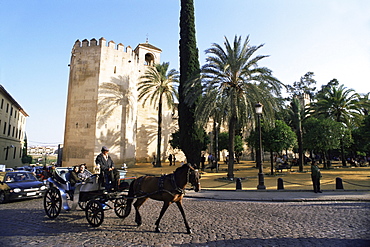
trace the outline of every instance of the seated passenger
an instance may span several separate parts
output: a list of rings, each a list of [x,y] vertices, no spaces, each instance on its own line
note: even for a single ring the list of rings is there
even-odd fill
[[[79,173],[79,166],[74,166],[72,170],[70,172],[69,180],[72,187],[75,186],[76,183],[81,182],[81,180],[78,175]]]
[[[79,169],[78,178],[83,181],[87,180],[92,174],[86,169],[86,164],[81,164],[79,167]]]

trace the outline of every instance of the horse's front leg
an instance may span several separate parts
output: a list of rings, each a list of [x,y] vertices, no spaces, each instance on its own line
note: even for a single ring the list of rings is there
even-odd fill
[[[188,234],[191,234],[192,232],[192,231],[186,219],[185,213],[184,210],[182,206],[182,200],[178,200],[180,201],[176,201],[176,203],[182,215],[187,231]]]
[[[160,224],[161,219],[166,211],[170,204],[170,202],[168,201],[164,201],[163,206],[161,210],[160,214],[156,222],[155,221],[156,229],[155,227],[155,232],[160,232],[159,224]]]

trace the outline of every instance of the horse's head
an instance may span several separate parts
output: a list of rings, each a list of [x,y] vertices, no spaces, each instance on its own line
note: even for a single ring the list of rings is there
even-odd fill
[[[200,190],[201,188],[200,183],[200,179],[201,177],[198,170],[193,168],[192,166],[189,166],[188,175],[188,181],[193,187],[195,192],[201,191]]]

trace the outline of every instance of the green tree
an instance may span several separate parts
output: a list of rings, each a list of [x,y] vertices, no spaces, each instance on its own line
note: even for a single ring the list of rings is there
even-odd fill
[[[360,107],[362,108],[361,110],[364,115],[364,116],[368,116],[369,115],[370,107],[370,93],[365,93],[367,94],[360,94],[359,103]]]
[[[294,82],[293,85],[287,85],[288,92],[294,97],[295,96],[301,96],[305,95],[305,94],[310,96],[310,98],[313,98],[315,94],[316,87],[314,87],[316,83],[317,82],[313,79],[314,73],[312,72],[308,72],[303,76],[301,77],[299,82]]]
[[[140,79],[138,86],[139,96],[138,95],[139,100],[143,100],[143,107],[149,99],[151,105],[158,108],[158,117],[157,140],[157,151],[155,167],[161,167],[161,151],[162,129],[162,118],[163,102],[167,103],[168,107],[172,109],[174,101],[175,93],[176,93],[173,85],[178,82],[178,72],[173,69],[168,72],[169,63],[161,63],[163,64],[158,64],[153,67],[149,66],[145,72],[145,73]]]
[[[273,152],[281,153],[283,150],[287,150],[292,148],[296,145],[297,137],[294,131],[284,122],[280,120],[276,120],[274,127],[269,127],[266,125],[263,126],[262,137],[263,142],[262,142],[264,149],[269,151],[270,153],[271,174],[274,175],[274,167]]]
[[[352,149],[357,151],[358,152],[367,153],[365,154],[370,155],[370,116],[368,115],[367,115],[364,120],[362,125],[359,127],[354,129],[352,133],[354,141],[354,145]]]
[[[180,133],[181,132],[177,131],[171,134],[171,140],[169,142],[172,148],[175,149],[180,149]],[[207,136],[204,130],[203,136],[204,134],[201,151],[206,151],[208,146],[206,146],[210,143],[210,139],[208,135]]]
[[[252,56],[264,45],[254,46],[249,45],[249,35],[243,43],[240,37],[235,36],[234,40],[231,44],[225,36],[224,48],[217,44],[213,44],[212,47],[206,50],[207,58],[206,63],[202,68],[202,82],[204,86],[203,97],[196,110],[199,121],[205,123],[209,120],[210,114],[216,106],[220,107],[219,111],[224,122],[227,122],[229,136],[228,145],[229,156],[234,158],[235,134],[237,126],[246,126],[247,121],[255,118],[255,104],[260,101],[264,106],[265,115],[273,116],[276,108],[276,99],[274,95],[280,95],[281,84],[276,78],[272,76],[272,71],[265,67],[259,67],[258,62],[268,56],[262,55]],[[231,180],[234,176],[234,159],[229,159],[227,176]]]
[[[304,136],[303,134],[304,141],[304,145],[305,149],[317,154],[321,154],[324,160],[324,165],[326,168],[326,159],[328,150],[335,149],[340,147],[340,141],[344,133],[342,123],[337,122],[329,118],[325,119],[319,119],[311,117],[305,121],[304,126]]]
[[[195,113],[196,101],[191,104],[185,102],[185,98],[187,97],[186,88],[191,82],[193,78],[199,77],[200,69],[198,51],[196,44],[195,26],[194,7],[193,0],[181,0],[180,23],[180,39],[179,43],[180,57],[180,74],[179,97],[179,119],[180,141],[180,145],[189,163],[199,165],[200,163],[201,151],[204,140],[204,131],[195,122]],[[201,95],[193,95],[194,99],[198,99]],[[201,87],[200,81],[196,86],[197,87]]]
[[[228,149],[228,145],[229,135],[227,132],[221,132],[218,137],[219,149],[220,150]],[[235,137],[235,143],[234,148],[235,152],[239,153],[243,151],[244,150],[243,146],[243,142],[241,136],[237,135]]]
[[[308,115],[308,111],[302,99],[298,98],[298,96],[293,97],[293,98],[288,111],[290,120],[289,123],[292,127],[295,132],[297,137],[298,150],[299,160],[298,158],[299,171],[303,173],[304,159],[303,139],[303,135],[302,124],[307,117]]]
[[[24,141],[24,145],[22,151],[22,156],[21,160],[23,164],[27,164],[25,163],[31,164],[32,162],[32,156],[31,156],[27,154],[28,144],[27,136],[25,135]]]
[[[276,120],[272,126],[264,122],[261,127],[262,133],[261,132],[262,141],[262,145],[265,150],[270,152],[271,174],[274,175],[274,166],[273,153],[276,152],[280,154],[283,150],[287,150],[292,148],[296,145],[297,139],[295,132],[282,120]],[[256,130],[252,130],[250,134],[247,138],[248,145],[253,148],[257,148],[258,144],[258,134]]]
[[[317,95],[316,99],[317,101],[312,104],[312,108],[314,111],[313,115],[318,118],[330,118],[337,122],[343,123],[345,127],[350,129],[354,126],[359,126],[364,116],[361,113],[361,107],[359,99],[361,97],[352,89],[348,89],[343,85],[339,85],[335,79],[329,83],[329,86],[325,87],[325,90],[320,91]],[[342,162],[343,166],[346,166],[346,161],[344,153],[344,143],[341,139],[341,154]]]
[[[304,160],[304,156],[302,130],[302,124],[308,115],[307,107],[308,108],[306,100],[310,100],[314,97],[316,88],[315,86],[316,82],[313,78],[315,73],[311,72],[308,72],[303,76],[301,77],[299,82],[294,82],[293,85],[287,85],[288,92],[290,93],[290,100],[291,102],[288,111],[288,115],[286,119],[289,124],[294,130],[297,136],[298,148],[299,160],[298,158],[299,171],[303,173]]]

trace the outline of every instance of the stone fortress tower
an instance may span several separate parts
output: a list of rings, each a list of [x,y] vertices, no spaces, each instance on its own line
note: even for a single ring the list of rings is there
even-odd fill
[[[112,40],[107,43],[103,37],[98,40],[94,39],[81,41],[77,40],[73,47],[71,57],[66,116],[62,166],[71,166],[86,163],[90,169],[94,165],[94,161],[102,146],[110,147],[110,154],[117,166],[124,163],[131,165],[137,162],[147,162],[153,160],[153,155],[156,151],[157,117],[157,107],[147,104],[143,107],[141,102],[138,102],[138,95],[137,86],[140,76],[144,75],[147,66],[152,66],[160,63],[161,50],[147,42],[139,44],[134,50],[129,46],[125,48],[120,42],[117,46]],[[177,119],[174,119],[172,110],[164,108],[162,137],[162,159],[166,156],[169,148],[168,144],[170,133],[174,132],[177,125]]]

